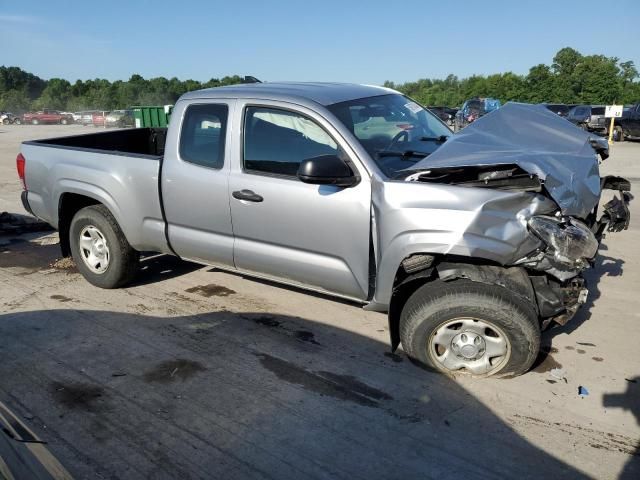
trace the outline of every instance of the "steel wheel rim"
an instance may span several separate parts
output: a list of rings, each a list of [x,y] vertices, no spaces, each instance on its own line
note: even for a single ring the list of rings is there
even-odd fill
[[[79,235],[79,243],[80,255],[85,265],[94,273],[101,274],[107,270],[110,260],[110,251],[105,237],[99,229],[92,225],[88,225],[83,228]]]
[[[492,323],[472,317],[461,317],[444,322],[430,336],[427,347],[428,353],[437,367],[446,372],[464,372],[479,376],[488,376],[500,370],[507,362],[511,353],[511,346],[507,337],[501,329]]]

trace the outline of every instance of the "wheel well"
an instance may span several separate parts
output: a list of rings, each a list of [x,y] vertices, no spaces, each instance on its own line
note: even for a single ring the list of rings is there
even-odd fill
[[[76,213],[83,208],[92,205],[100,204],[100,202],[90,197],[84,195],[71,193],[64,193],[60,198],[58,210],[58,226],[61,250],[63,257],[71,256],[69,235],[70,225],[73,218]]]
[[[537,303],[534,290],[526,270],[517,267],[509,268],[484,260],[465,257],[445,256],[431,256],[432,261],[421,270],[411,273],[407,273],[403,265],[407,259],[403,260],[398,268],[394,282],[394,286],[388,313],[388,322],[392,351],[396,350],[400,343],[399,323],[403,307],[410,296],[421,286],[437,279],[448,281],[463,278],[482,283],[503,286],[532,304],[537,309]]]

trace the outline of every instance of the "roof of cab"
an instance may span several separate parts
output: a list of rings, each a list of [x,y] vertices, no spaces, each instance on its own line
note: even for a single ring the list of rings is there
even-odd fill
[[[186,99],[221,98],[237,97],[242,98],[266,98],[282,100],[290,99],[307,99],[326,106],[337,103],[368,97],[389,94],[398,92],[384,87],[343,83],[295,82],[276,82],[272,83],[257,83],[233,85],[199,90],[186,93],[180,98]]]

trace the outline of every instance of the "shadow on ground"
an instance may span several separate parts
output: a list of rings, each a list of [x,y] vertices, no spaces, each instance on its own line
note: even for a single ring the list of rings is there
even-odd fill
[[[453,380],[418,369],[400,355],[385,355],[385,344],[351,332],[300,318],[253,312],[219,312],[171,318],[162,318],[104,311],[70,310],[46,310],[0,315],[0,398],[25,418],[69,470],[79,478],[307,478],[582,478],[582,474],[525,440]]]

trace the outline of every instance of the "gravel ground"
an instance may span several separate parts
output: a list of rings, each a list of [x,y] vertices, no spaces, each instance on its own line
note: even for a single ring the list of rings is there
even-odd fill
[[[595,271],[591,271],[589,303],[569,325],[546,332],[543,352],[532,372],[512,380],[453,379],[420,370],[401,353],[389,353],[386,317],[346,303],[161,256],[147,257],[134,286],[118,290],[99,290],[83,280],[69,260],[61,260],[55,231],[14,232],[0,237],[0,401],[15,411],[76,478],[547,478],[640,478],[640,356],[637,351],[640,338],[640,230],[634,218],[628,231],[606,237]],[[0,126],[0,210],[23,215],[14,160],[21,140],[93,131],[89,126]],[[636,189],[640,186],[640,143],[615,144],[602,170],[629,177]],[[550,375],[554,367],[565,371],[561,379]],[[587,387],[589,396],[578,396],[579,386]]]

